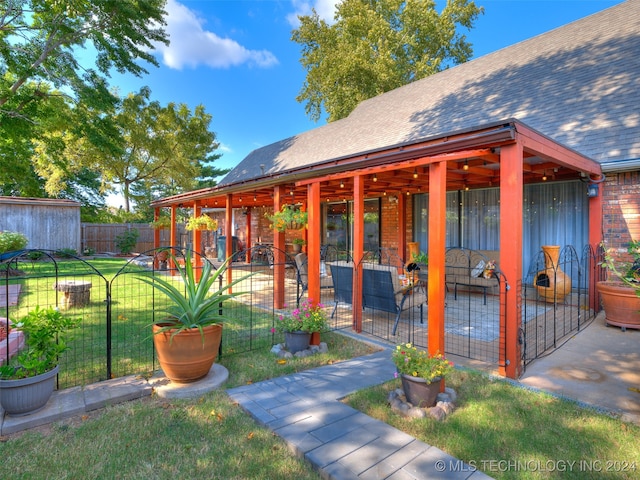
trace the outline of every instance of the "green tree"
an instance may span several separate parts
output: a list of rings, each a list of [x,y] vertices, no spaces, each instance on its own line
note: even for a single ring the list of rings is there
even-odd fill
[[[157,67],[157,62],[152,53],[155,42],[169,43],[164,30],[165,0],[25,0],[5,0],[0,5],[0,73],[9,72],[0,84],[0,112],[3,116],[28,117],[25,111],[32,102],[37,102],[49,94],[48,89],[25,89],[21,88],[30,80],[36,84],[42,81],[60,90],[69,89],[77,102],[90,105],[94,108],[114,103],[104,77],[113,69],[121,73],[129,72],[139,76],[148,72],[137,62],[141,59]],[[88,46],[96,50],[95,64],[97,71],[81,64],[78,53]]]
[[[302,46],[301,63],[308,73],[297,100],[305,103],[305,111],[313,120],[319,120],[324,109],[330,122],[346,117],[360,102],[468,60],[472,54],[472,47],[464,35],[458,32],[459,25],[470,29],[483,9],[470,0],[448,0],[440,15],[436,10],[434,0],[343,0],[337,7],[335,22],[331,25],[321,19],[315,10],[311,15],[300,17],[301,26],[293,32],[291,39]]]
[[[111,71],[129,72],[139,76],[147,72],[141,63],[158,64],[153,55],[153,44],[168,42],[164,27],[164,0],[5,0],[0,3],[0,186],[3,195],[54,196],[63,195],[68,188],[67,181],[82,182],[83,176],[72,178],[86,166],[72,158],[67,163],[65,142],[72,138],[82,138],[105,150],[116,151],[120,146],[111,117],[120,99],[110,91],[106,79]],[[94,60],[93,68],[81,56],[87,49]]]
[[[122,151],[107,151],[90,147],[81,154],[102,172],[104,182],[118,187],[124,198],[124,208],[128,213],[131,209],[131,200],[148,200],[149,196],[158,196],[168,192],[176,193],[199,187],[205,176],[216,175],[221,171],[214,168],[211,164],[221,156],[215,152],[219,145],[213,132],[209,131],[211,117],[200,104],[193,112],[184,104],[169,103],[166,107],[155,101],[150,101],[150,90],[146,87],[136,94],[131,94],[124,100],[114,119],[122,141]]]

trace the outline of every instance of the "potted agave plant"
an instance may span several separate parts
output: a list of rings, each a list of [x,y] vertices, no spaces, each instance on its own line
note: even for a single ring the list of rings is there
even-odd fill
[[[73,319],[64,315],[52,307],[46,308],[36,307],[18,322],[14,323],[13,328],[22,331],[25,338],[24,347],[13,359],[9,359],[5,365],[0,366],[0,403],[8,415],[24,415],[35,412],[45,406],[52,394],[55,386],[55,378],[58,372],[58,356],[68,349],[67,342],[70,331],[78,326],[80,319]]]
[[[184,285],[177,285],[158,275],[138,277],[143,281],[165,295],[170,302],[163,312],[152,324],[153,340],[160,365],[164,373],[173,383],[189,383],[204,378],[209,372],[217,357],[222,335],[224,316],[220,314],[220,307],[223,302],[244,293],[229,291],[233,286],[249,277],[251,273],[241,277],[223,286],[218,286],[218,281],[230,259],[217,269],[206,259],[198,280],[190,255],[185,256],[184,266],[180,266],[174,255],[170,255]]]

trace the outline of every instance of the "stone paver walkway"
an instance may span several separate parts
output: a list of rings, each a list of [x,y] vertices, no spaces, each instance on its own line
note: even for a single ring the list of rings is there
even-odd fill
[[[339,480],[366,479],[414,480],[419,479],[481,479],[490,477],[436,448],[418,440],[380,421],[374,419],[342,403],[340,399],[358,390],[380,384],[392,379],[395,368],[391,360],[391,351],[387,349],[371,355],[229,390],[229,395],[257,420],[283,438],[294,452],[303,457],[319,470],[323,478]]]

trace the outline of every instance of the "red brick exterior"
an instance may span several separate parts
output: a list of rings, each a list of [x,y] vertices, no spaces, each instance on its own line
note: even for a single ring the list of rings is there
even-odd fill
[[[605,246],[622,259],[629,260],[626,253],[628,243],[632,240],[640,240],[640,171],[613,174],[608,174],[602,189],[603,199],[603,237]]]

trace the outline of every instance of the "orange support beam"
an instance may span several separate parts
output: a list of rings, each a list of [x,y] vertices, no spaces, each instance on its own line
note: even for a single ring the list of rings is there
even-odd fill
[[[398,211],[398,254],[400,258],[405,259],[406,245],[406,234],[407,230],[406,213],[407,210],[406,205],[409,200],[410,196],[400,193],[399,192],[398,197],[397,209]]]
[[[428,231],[428,316],[428,351],[431,356],[437,353],[444,354],[445,350],[445,297],[446,293],[445,280],[446,217],[446,197],[447,163],[443,161],[429,166],[429,208]]]
[[[521,301],[518,288],[513,288],[522,280],[523,190],[523,146],[519,143],[502,146],[500,154],[500,261],[499,266],[512,288],[506,291],[506,297],[505,302],[501,302],[501,316],[507,325],[501,325],[500,332],[500,345],[505,347],[500,349],[499,368],[499,374],[515,379],[522,373],[521,346],[519,342],[520,330],[522,322],[521,311]]]
[[[352,310],[353,312],[353,329],[359,334],[362,330],[362,282],[360,281],[362,277],[362,268],[361,261],[364,255],[364,176],[360,175],[353,176],[354,199],[353,204],[353,256],[354,264]]]
[[[201,231],[196,228],[192,232],[192,240],[193,244],[192,247],[193,253],[198,253],[191,255],[192,259],[192,264],[195,269],[196,280],[200,279],[202,263],[201,255],[197,255],[202,254],[201,249]],[[201,214],[201,207],[199,203],[195,202],[193,206],[192,216],[197,217]]]
[[[226,195],[225,218],[225,258],[231,255],[233,251],[232,232],[233,213],[232,202],[233,198],[231,193]],[[232,265],[229,262],[226,275],[227,284],[231,283],[233,279]]]
[[[589,197],[589,243],[595,251],[603,240],[603,200],[602,202],[603,192],[601,190],[604,186],[604,182],[599,185],[599,190],[597,197]],[[589,289],[589,305],[596,305],[596,299],[595,301],[596,294],[595,287]],[[592,281],[591,285],[594,285]]]
[[[248,251],[251,247],[252,243],[252,230],[251,226],[252,222],[252,212],[253,210],[250,206],[247,210],[246,220],[247,224],[246,231],[246,243],[244,249]],[[249,253],[247,251],[247,255],[244,261],[249,264],[251,261]]]
[[[307,249],[308,289],[307,293],[309,298],[312,299],[314,305],[320,302],[321,297],[320,278],[320,259],[321,237],[320,227],[321,219],[320,183],[316,182],[307,186],[307,202],[308,224],[306,235]]]
[[[274,277],[274,309],[280,309],[284,308],[285,302],[285,290],[284,286],[285,280],[285,233],[274,230],[274,263],[273,267]],[[285,203],[286,193],[283,185],[274,186],[274,193],[273,202],[274,213],[279,211]]]
[[[176,216],[177,206],[172,204],[170,215],[171,220],[170,235],[170,247],[177,247],[177,214]],[[170,257],[168,266],[171,272],[175,272],[175,264]]]
[[[160,231],[159,227],[154,229],[153,242],[153,248],[155,249],[159,247],[160,245]],[[154,221],[158,221],[160,217],[160,208],[156,207],[155,209],[154,207]]]

